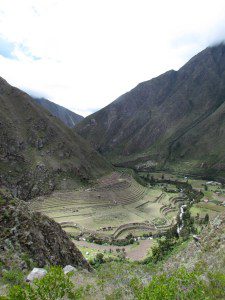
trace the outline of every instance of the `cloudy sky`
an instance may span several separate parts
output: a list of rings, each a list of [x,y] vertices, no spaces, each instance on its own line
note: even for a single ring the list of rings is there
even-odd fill
[[[225,0],[219,0],[208,1],[176,0],[78,0],[0,0],[0,76],[6,79],[9,83],[22,89],[33,95],[47,98],[85,116],[103,107],[142,81],[152,78],[170,69],[178,69],[195,54],[208,46],[221,41],[225,39]]]

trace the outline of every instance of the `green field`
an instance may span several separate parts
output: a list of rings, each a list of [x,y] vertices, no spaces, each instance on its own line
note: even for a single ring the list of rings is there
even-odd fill
[[[117,229],[121,227],[121,234],[124,236],[136,229],[140,234],[149,231],[157,231],[157,226],[167,226],[171,224],[178,211],[178,205],[172,203],[172,199],[179,196],[178,193],[167,193],[163,191],[161,186],[151,187],[145,187],[139,184],[131,175],[114,172],[108,176],[101,179],[96,186],[90,188],[76,190],[72,191],[56,192],[47,197],[40,197],[31,203],[31,207],[51,217],[61,224],[66,231],[72,234],[78,234],[82,232],[92,232],[105,236],[111,236]],[[163,206],[168,207],[168,211],[164,212],[160,210]],[[134,227],[133,223],[138,223]],[[127,228],[122,227],[127,225]]]
[[[213,203],[209,203],[199,202],[201,203],[194,204],[191,209],[191,214],[194,216],[196,216],[198,213],[200,217],[202,217],[206,214],[209,214],[210,218],[212,219],[217,216],[217,215],[221,213],[225,213],[225,206],[221,206]]]
[[[108,176],[101,178],[95,186],[62,192],[57,191],[47,197],[40,197],[36,199],[30,205],[32,209],[39,211],[54,219],[73,237],[81,241],[76,243],[87,259],[92,259],[100,250],[104,252],[106,257],[113,257],[119,253],[110,252],[108,247],[97,245],[93,243],[83,244],[90,235],[96,237],[105,239],[112,238],[119,240],[126,238],[129,233],[136,237],[141,237],[145,234],[153,234],[166,229],[175,224],[180,204],[185,202],[185,195],[179,192],[173,182],[158,182],[153,186],[150,185],[144,186],[138,183],[129,173],[114,172]],[[194,217],[198,215],[202,218],[207,214],[212,218],[221,213],[225,212],[225,206],[222,205],[225,198],[225,194],[222,186],[214,185],[209,185],[205,189],[206,181],[202,180],[188,179],[193,188],[200,190],[205,194],[200,203],[195,203],[191,208],[191,213]],[[149,249],[144,242],[134,251],[127,246],[124,247],[130,251],[130,256],[140,259],[138,253],[142,253],[141,259],[146,255]],[[163,173],[164,179],[174,181],[179,180],[185,182],[184,178],[177,178],[173,175]],[[162,180],[162,173],[154,173],[153,175],[156,180]]]

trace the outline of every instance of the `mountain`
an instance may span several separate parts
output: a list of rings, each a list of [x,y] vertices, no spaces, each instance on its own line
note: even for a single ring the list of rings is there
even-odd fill
[[[101,110],[89,116],[75,126],[75,131],[86,139],[101,153],[107,156],[120,165],[138,167],[143,162],[147,162],[148,166],[156,168],[168,168],[172,170],[199,172],[221,173],[225,172],[225,157],[224,153],[225,141],[225,50],[224,43],[216,46],[207,48],[195,56],[178,71],[171,70],[157,77],[142,83]]]
[[[44,98],[33,98],[35,102],[42,106],[55,116],[61,120],[64,124],[71,128],[72,128],[83,119],[85,118],[71,111]]]
[[[39,267],[44,267],[48,265],[59,265],[63,266],[70,265],[82,267],[91,270],[89,265],[80,252],[62,229],[61,226],[51,219],[39,213],[30,211],[27,204],[23,201],[11,197],[7,191],[0,189],[0,238],[1,242],[0,253],[0,258],[1,264],[4,268],[9,269],[17,267],[21,269],[28,268],[34,263]]]
[[[35,103],[30,96],[18,89],[8,84],[4,79],[0,78],[0,182],[0,186],[7,187],[12,191],[13,195],[23,199],[28,199],[44,193],[48,193],[55,189],[69,188],[73,188],[82,184],[90,180],[94,180],[99,176],[103,175],[111,170],[111,165],[102,157],[84,140],[50,113],[39,105]]]

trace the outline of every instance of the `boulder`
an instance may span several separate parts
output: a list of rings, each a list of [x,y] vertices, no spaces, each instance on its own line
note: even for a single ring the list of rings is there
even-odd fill
[[[63,270],[64,274],[69,274],[67,273],[73,272],[73,274],[76,270],[76,268],[70,265],[68,265],[64,267]]]
[[[41,268],[34,268],[29,274],[26,279],[27,282],[31,282],[35,279],[40,279],[44,277],[47,273],[47,271],[45,269]]]
[[[193,235],[193,237],[194,241],[199,242],[201,239],[199,236],[195,235]]]

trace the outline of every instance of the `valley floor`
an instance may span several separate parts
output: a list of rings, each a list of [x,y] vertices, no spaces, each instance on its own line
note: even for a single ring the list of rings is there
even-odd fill
[[[176,216],[179,210],[178,203],[185,197],[177,191],[169,192],[164,191],[162,186],[150,187],[148,184],[146,187],[138,183],[132,176],[125,173],[115,172],[101,179],[96,186],[84,189],[70,191],[56,192],[47,197],[38,197],[35,201],[31,202],[31,208],[47,215],[56,221],[73,237],[78,241],[75,242],[80,248],[87,258],[90,258],[85,254],[90,252],[90,248],[99,250],[104,250],[110,256],[114,249],[106,243],[112,238],[121,240],[125,238],[130,234],[136,237],[134,245],[124,245],[127,257],[136,260],[142,259],[148,254],[148,250],[152,243],[147,237],[143,240],[143,235],[151,235],[165,230],[174,224]],[[105,239],[106,245],[97,246],[93,243],[84,244],[91,235],[98,238]],[[171,185],[170,188],[175,189],[175,186]]]
[[[138,244],[136,243],[129,245],[124,246],[106,245],[101,245],[84,241],[75,241],[76,246],[80,249],[83,255],[88,259],[94,259],[97,253],[104,253],[105,258],[106,257],[116,257],[116,255],[119,248],[120,251],[125,250],[125,258],[129,259],[133,261],[140,261],[144,259],[148,254],[150,249],[153,244],[154,243],[152,239],[148,238],[148,239],[138,241]]]
[[[84,256],[94,268],[93,273],[80,269],[70,278],[74,288],[80,292],[76,299],[152,299],[142,297],[145,289],[156,274],[157,282],[163,279],[160,274],[165,274],[166,282],[153,286],[157,293],[161,293],[163,284],[167,290],[167,280],[173,276],[176,283],[180,281],[175,276],[186,276],[187,281],[194,276],[198,281],[198,278],[206,278],[207,285],[213,273],[213,284],[218,279],[218,288],[213,293],[224,295],[225,282],[223,283],[225,255],[224,247],[225,223],[225,208],[224,204],[225,188],[219,183],[187,178],[177,178],[169,174],[156,173],[139,175],[146,182],[146,186],[140,184],[128,173],[115,172],[101,179],[97,185],[84,189],[68,191],[58,191],[47,197],[40,197],[28,204],[33,210],[41,212],[55,219],[65,229]],[[180,210],[180,206],[191,200],[176,183],[177,179],[180,183],[191,184],[191,192],[196,191],[201,192],[201,198],[190,206],[190,219],[194,218],[194,226],[198,236],[196,241],[192,236],[192,232],[183,237],[172,237],[172,242],[176,241],[171,248],[169,243],[160,250],[160,241],[170,241],[169,237],[156,238],[158,234],[168,232],[176,222],[176,217]],[[10,276],[2,279],[11,284],[21,280],[15,270]],[[8,286],[4,286],[0,281],[0,293],[6,294]],[[223,299],[213,295],[207,298],[181,298],[184,299]],[[161,256],[154,260],[152,254],[162,250]],[[204,223],[207,214],[209,219],[209,223]],[[176,273],[183,266],[188,271],[182,270]],[[213,286],[206,293],[213,291]],[[202,285],[201,289],[209,287]],[[181,293],[184,286],[180,286]],[[24,280],[21,287],[24,288]]]
[[[121,250],[126,257],[132,260],[142,260],[147,256],[154,241],[148,237],[166,230],[175,224],[180,205],[186,200],[186,196],[176,187],[175,182],[177,180],[190,183],[194,189],[203,192],[204,196],[200,202],[193,205],[190,211],[194,217],[198,216],[203,218],[205,214],[209,214],[210,218],[214,218],[218,213],[225,212],[224,200],[225,198],[225,191],[219,183],[208,182],[204,180],[188,179],[169,174],[157,173],[139,173],[143,178],[146,176],[151,177],[155,183],[144,186],[140,184],[127,172],[114,172],[100,179],[96,185],[88,188],[70,191],[57,191],[47,197],[39,197],[30,203],[32,209],[42,212],[57,221],[72,238],[83,254],[88,260],[92,259],[100,252],[104,253],[105,257],[116,257]],[[134,238],[134,243],[130,245],[117,243],[113,245],[110,241],[115,238],[118,241],[123,241],[129,234]],[[101,243],[92,242],[93,238],[102,240]],[[164,180],[162,183],[162,176]]]

